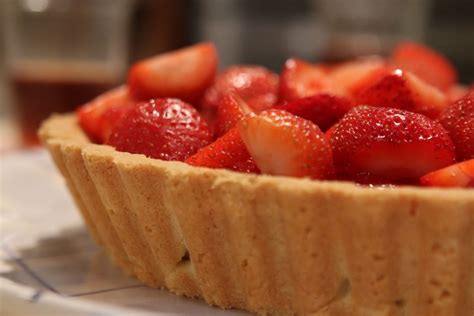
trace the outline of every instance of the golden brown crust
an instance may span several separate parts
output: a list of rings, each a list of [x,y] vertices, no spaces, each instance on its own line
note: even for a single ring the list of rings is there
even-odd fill
[[[371,189],[344,182],[329,182],[281,177],[247,175],[228,171],[191,167],[181,162],[166,162],[116,151],[108,146],[91,144],[77,125],[73,116],[53,116],[43,124],[40,134],[65,178],[90,230],[120,266],[150,286],[165,287],[180,295],[203,297],[208,303],[226,308],[237,307],[260,313],[331,315],[472,315],[474,311],[474,191],[461,189],[437,189],[410,187],[391,189]]]

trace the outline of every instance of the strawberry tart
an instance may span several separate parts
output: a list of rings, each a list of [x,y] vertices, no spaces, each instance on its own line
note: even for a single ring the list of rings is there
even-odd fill
[[[259,65],[236,65],[218,72],[218,56],[213,43],[202,43],[140,61],[131,67],[127,83],[92,100],[71,114],[53,116],[43,123],[40,134],[65,181],[93,237],[123,270],[151,287],[167,289],[179,295],[200,298],[217,307],[242,309],[262,314],[295,315],[449,315],[472,316],[474,309],[474,88],[457,83],[457,71],[444,56],[420,43],[400,43],[389,57],[364,57],[338,64],[316,64],[294,58],[287,60],[279,75]]]

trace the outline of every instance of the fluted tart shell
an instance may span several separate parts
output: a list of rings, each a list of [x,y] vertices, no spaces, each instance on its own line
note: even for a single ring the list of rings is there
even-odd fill
[[[406,316],[447,315],[474,316],[474,189],[442,189],[417,187],[377,188],[364,187],[348,182],[326,181],[238,173],[230,171],[193,167],[180,162],[169,162],[117,151],[112,147],[91,143],[77,124],[74,114],[54,115],[43,124],[40,135],[62,175],[93,237],[125,272],[136,277],[148,286],[168,289],[176,294],[201,298],[210,304],[224,308],[238,308],[262,314],[294,315],[401,315]]]

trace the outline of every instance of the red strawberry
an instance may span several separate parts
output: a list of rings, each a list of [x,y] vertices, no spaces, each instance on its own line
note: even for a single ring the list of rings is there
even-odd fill
[[[125,104],[122,106],[112,107],[106,110],[103,114],[100,122],[101,130],[101,138],[102,142],[107,142],[115,127],[136,105],[134,102],[129,104]]]
[[[336,124],[332,126],[325,132],[325,137],[327,142],[330,144],[332,135],[333,135],[335,129],[337,124]]]
[[[430,84],[442,90],[446,90],[457,81],[457,73],[454,67],[444,56],[428,47],[415,43],[406,42],[398,45],[394,50],[392,57],[392,61],[397,67],[412,72],[420,78]]]
[[[420,178],[420,183],[426,186],[449,187],[474,187],[474,159],[470,159],[435,171],[429,173]]]
[[[112,128],[115,124],[134,104],[134,102],[129,95],[128,90],[126,86],[121,86],[105,93],[80,107],[77,111],[77,115],[79,124],[91,140],[100,143],[104,142],[110,134]]]
[[[222,136],[229,130],[236,125],[236,123],[242,119],[245,115],[253,112],[247,104],[239,96],[234,93],[231,93],[223,97],[217,108],[217,116],[215,124],[215,129],[214,131],[216,136]]]
[[[215,83],[207,90],[203,100],[203,107],[212,108],[217,107],[220,102],[222,97],[230,93],[234,93],[244,100],[250,107],[257,111],[266,109],[272,106],[277,100],[278,80],[278,76],[264,67],[249,65],[231,66],[217,76]]]
[[[143,154],[149,157],[165,160],[178,160],[183,161],[202,147],[207,145],[211,140],[211,136],[207,125],[201,118],[198,112],[190,105],[178,99],[165,98],[167,99],[156,99],[141,103],[132,109],[115,127],[107,143],[120,151]]]
[[[258,168],[246,148],[236,127],[231,129],[225,134],[214,142],[203,148],[186,160],[186,163],[195,166],[199,166],[211,168],[221,168],[248,173],[259,173]]]
[[[358,104],[396,108],[413,111],[415,107],[414,101],[411,93],[406,84],[405,78],[403,77],[403,73],[397,71],[380,77],[372,78],[375,80],[366,82],[367,86],[365,87],[360,87],[359,92],[355,97]]]
[[[446,95],[449,103],[452,103],[465,96],[469,91],[469,87],[461,84],[454,84],[446,91]]]
[[[440,122],[448,132],[455,145],[458,160],[474,159],[474,88],[471,88],[470,92],[450,106],[443,112],[440,118]]]
[[[364,81],[373,81],[373,76],[381,76],[383,72],[385,75],[390,71],[386,64],[385,60],[379,57],[368,57],[353,61],[344,63],[336,67],[330,72],[329,76],[334,84],[335,85],[344,90],[347,95],[352,96],[358,92],[360,86],[364,86]]]
[[[342,94],[342,89],[337,89],[332,83],[327,73],[326,67],[319,65],[315,65],[296,59],[290,59],[285,62],[284,67],[280,76],[280,89],[279,91],[280,101],[291,101],[321,93]]]
[[[427,84],[412,74],[398,69],[390,73],[381,77],[375,76],[373,82],[364,82],[368,85],[365,87],[359,87],[359,92],[355,97],[356,103],[360,104],[396,108],[412,111],[426,115],[435,119],[447,104],[447,98],[443,93],[434,87]]]
[[[257,115],[248,116],[237,124],[243,141],[260,170],[264,173],[274,175],[282,175],[300,177],[309,177],[317,179],[326,179],[333,175],[333,165],[330,145],[325,140],[324,135],[316,125],[309,121],[282,110],[266,110]]]
[[[276,106],[275,109],[284,110],[311,121],[318,126],[321,130],[325,131],[334,124],[348,111],[354,106],[351,101],[345,97],[335,96],[327,94],[317,94],[317,95],[295,100],[280,106]]]
[[[196,45],[158,55],[142,61],[138,62],[131,67],[128,77],[128,83],[132,95],[137,99],[142,100],[165,97],[179,98],[192,103],[198,101],[207,87],[211,85],[214,79],[217,67],[217,53],[213,44],[209,43],[202,43]]]
[[[337,124],[331,138],[331,143],[336,167],[341,174],[352,176],[364,173],[396,181],[418,179],[421,175],[453,163],[455,159],[454,146],[446,131],[439,123],[419,114],[392,108],[360,106],[348,112]]]

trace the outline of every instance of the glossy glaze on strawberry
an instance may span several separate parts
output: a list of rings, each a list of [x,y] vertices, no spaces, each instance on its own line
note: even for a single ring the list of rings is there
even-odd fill
[[[250,155],[240,136],[238,129],[234,127],[214,142],[198,151],[198,152],[187,159],[186,162],[191,165],[212,168],[222,168],[245,173],[258,173],[260,172],[254,160]]]
[[[234,93],[247,103],[250,107],[256,110],[263,110],[272,106],[277,100],[278,76],[264,67],[249,65],[239,65],[230,67],[219,74],[214,83],[207,91],[203,99],[203,107],[212,108],[217,107],[221,101],[221,98],[230,93]]]
[[[402,109],[423,114],[432,118],[436,118],[447,105],[448,101],[445,95],[438,89],[424,82],[411,73],[398,69],[384,75],[377,74],[373,81],[365,81],[366,87],[359,86],[359,91],[355,96],[355,103],[362,105],[382,106]]]
[[[334,65],[307,62],[297,58],[287,59],[279,75],[259,65],[236,65],[217,71],[217,51],[212,43],[201,43],[137,62],[129,71],[128,84],[110,91],[81,107],[77,112],[78,122],[92,141],[111,145],[120,151],[143,154],[149,157],[166,160],[180,160],[197,167],[218,168],[241,172],[302,177],[323,180],[351,181],[365,185],[411,185],[468,187],[472,185],[472,160],[474,156],[474,88],[457,83],[457,72],[445,57],[425,46],[413,43],[401,43],[389,57],[374,56],[364,57]]]
[[[447,166],[455,162],[454,146],[446,131],[439,123],[419,114],[392,108],[360,106],[347,113],[337,125],[331,137],[331,142],[336,168],[340,174],[351,176],[364,173],[393,180],[416,179],[428,172]]]
[[[474,88],[471,88],[470,92],[450,106],[445,110],[440,118],[440,122],[448,132],[456,147],[457,156],[459,160],[474,159]]]
[[[222,97],[217,107],[217,112],[214,125],[214,130],[215,136],[219,137],[223,135],[237,124],[244,116],[248,114],[253,113],[253,111],[245,101],[235,93],[230,93]]]
[[[282,175],[298,177],[310,177],[316,179],[327,179],[332,177],[334,172],[331,149],[320,129],[313,123],[283,110],[268,110],[256,115],[248,116],[238,123],[238,127],[243,141],[260,170],[264,173],[275,175]]]
[[[354,106],[353,102],[348,98],[326,94],[319,94],[295,100],[279,106],[274,107],[274,109],[285,110],[295,115],[311,121],[319,127],[323,131],[325,131],[338,122],[340,118]]]
[[[207,125],[201,118],[198,112],[190,105],[178,99],[166,98],[168,99],[155,99],[136,105],[115,127],[107,143],[120,151],[143,154],[149,157],[164,160],[176,160],[183,161],[198,150],[211,142],[211,135]]]

